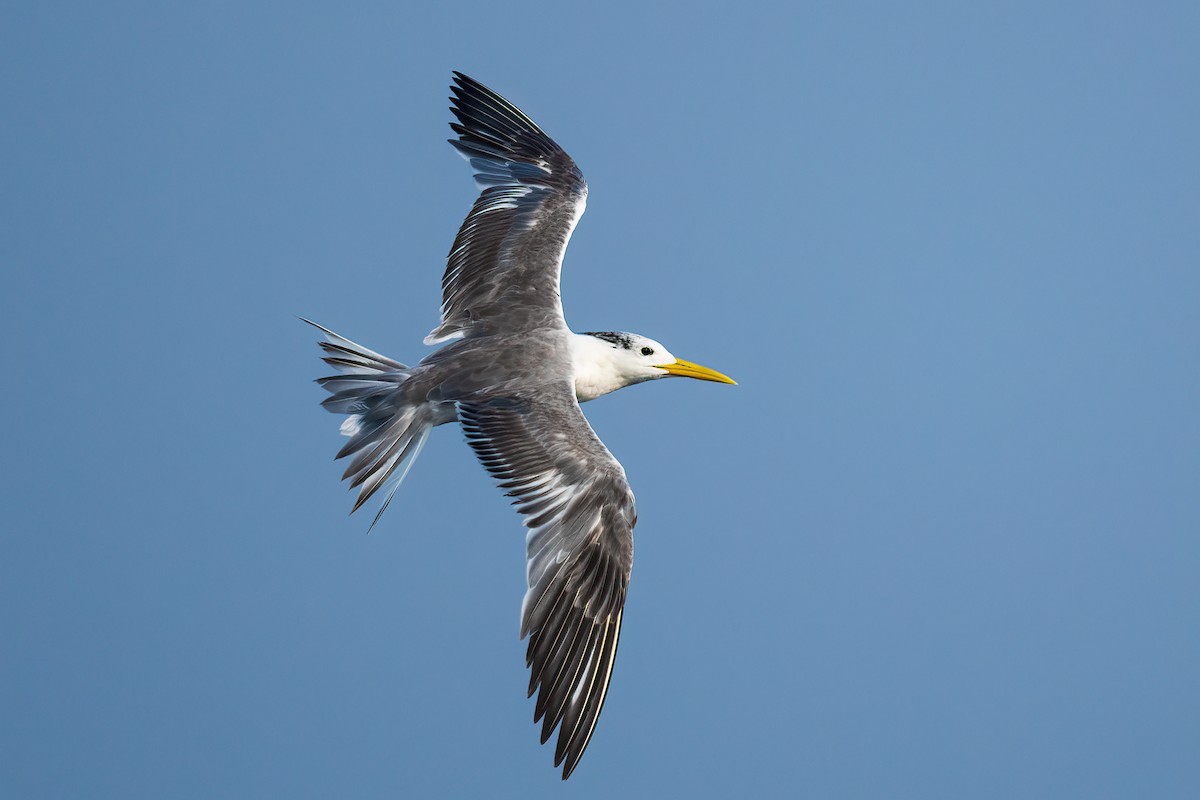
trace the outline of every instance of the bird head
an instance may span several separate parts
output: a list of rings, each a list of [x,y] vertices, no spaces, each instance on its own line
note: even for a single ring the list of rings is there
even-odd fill
[[[734,380],[715,370],[677,358],[659,342],[639,334],[622,332],[590,332],[585,334],[602,343],[607,351],[604,355],[620,384],[625,385],[672,376],[693,378],[735,385]]]

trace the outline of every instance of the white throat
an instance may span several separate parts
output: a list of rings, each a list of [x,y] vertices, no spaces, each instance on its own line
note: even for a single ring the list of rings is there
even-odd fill
[[[609,343],[586,334],[573,334],[571,341],[571,353],[575,376],[576,395],[579,402],[586,402],[624,387],[654,377],[650,375],[631,375],[628,371],[626,361],[621,355],[624,351],[615,348]]]

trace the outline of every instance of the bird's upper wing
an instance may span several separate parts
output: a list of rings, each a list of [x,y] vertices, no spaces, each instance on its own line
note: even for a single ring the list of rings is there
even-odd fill
[[[458,121],[450,124],[458,138],[449,141],[471,164],[482,192],[461,227],[451,249],[443,279],[442,323],[426,337],[427,345],[495,329],[512,332],[565,325],[559,293],[559,276],[563,255],[572,232],[586,205],[587,184],[573,160],[525,114],[494,92],[465,75],[454,72],[452,110]]]
[[[522,609],[522,639],[528,634],[527,664],[532,671],[528,694],[538,691],[534,721],[543,720],[541,739],[544,744],[561,722],[554,764],[563,763],[563,779],[570,776],[588,744],[604,702],[612,672],[632,562],[632,531],[636,521],[634,498],[623,469],[592,430],[583,415],[570,385],[564,384],[518,397],[479,398],[459,403],[459,417],[467,438],[482,463],[511,495],[527,526],[527,590]]]

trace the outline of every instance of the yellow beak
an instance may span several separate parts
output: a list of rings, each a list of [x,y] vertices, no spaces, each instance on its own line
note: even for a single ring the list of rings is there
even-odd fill
[[[660,369],[665,370],[669,375],[692,378],[736,385],[736,381],[721,373],[706,367],[680,359],[672,363],[655,366]]]

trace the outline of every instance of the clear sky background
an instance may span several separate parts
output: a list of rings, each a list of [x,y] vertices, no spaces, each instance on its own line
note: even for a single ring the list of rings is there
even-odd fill
[[[7,798],[424,797],[1198,798],[1200,787],[1200,14],[1191,3],[689,4],[9,3],[0,24],[0,306],[5,330],[0,579],[0,792]],[[566,258],[564,305],[576,330],[633,329],[740,380],[739,387],[675,380],[639,386],[585,408],[639,495],[636,560],[612,691],[590,750],[565,788],[537,736],[517,628],[525,561],[521,524],[452,427],[438,430],[382,522],[371,535],[339,481],[337,419],[320,409],[318,350],[301,314],[404,361],[418,360],[436,317],[444,255],[476,192],[467,167],[446,143],[450,70],[471,74],[519,104],[575,157],[591,183],[589,206]]]

